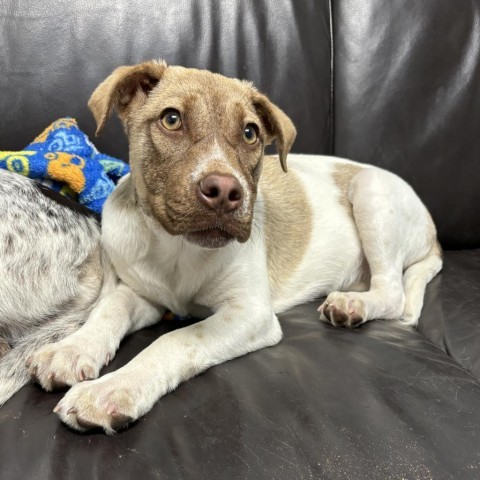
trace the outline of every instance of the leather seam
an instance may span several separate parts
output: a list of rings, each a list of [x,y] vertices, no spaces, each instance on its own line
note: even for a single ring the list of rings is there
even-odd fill
[[[334,97],[335,93],[334,89],[335,75],[335,45],[334,41],[333,18],[333,0],[329,0],[328,6],[329,10],[330,48],[330,105],[329,134],[329,144],[330,154],[333,155],[335,154],[335,133],[334,129],[335,121]]]

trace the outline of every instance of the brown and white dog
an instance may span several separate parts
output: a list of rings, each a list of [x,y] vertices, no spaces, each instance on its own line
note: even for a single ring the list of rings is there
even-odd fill
[[[157,400],[183,382],[211,366],[279,342],[283,334],[276,314],[294,305],[327,295],[319,309],[321,317],[336,326],[355,327],[371,319],[393,319],[415,326],[420,314],[426,285],[441,269],[442,261],[435,228],[428,211],[410,187],[396,175],[375,167],[335,158],[290,154],[288,174],[286,158],[297,134],[289,118],[249,83],[205,71],[171,66],[153,61],[134,66],[117,68],[94,92],[89,103],[100,132],[113,108],[117,110],[129,139],[132,174],[122,180],[106,204],[102,224],[103,246],[119,280],[102,289],[85,324],[70,336],[40,348],[29,360],[30,372],[47,391],[58,385],[73,385],[54,410],[66,424],[80,430],[98,426],[111,433],[148,412]],[[203,321],[163,335],[124,367],[97,379],[100,369],[113,357],[124,335],[159,321],[166,307],[181,315],[203,316]],[[276,140],[279,157],[264,156],[264,146]]]

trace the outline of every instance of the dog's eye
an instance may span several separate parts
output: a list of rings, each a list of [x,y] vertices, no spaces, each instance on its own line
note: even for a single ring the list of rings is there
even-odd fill
[[[258,127],[251,123],[245,126],[243,133],[243,139],[246,143],[250,145],[254,144],[257,140],[258,136]]]
[[[173,131],[177,130],[181,127],[182,123],[181,116],[177,110],[173,109],[166,109],[162,114],[160,119],[163,126],[165,128],[168,130]]]

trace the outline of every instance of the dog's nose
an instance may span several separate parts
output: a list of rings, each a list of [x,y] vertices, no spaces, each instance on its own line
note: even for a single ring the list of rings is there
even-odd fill
[[[216,174],[210,174],[201,180],[197,186],[197,195],[201,203],[202,203],[211,209],[216,211],[218,215],[236,210],[240,205],[243,198],[243,190],[238,180],[231,176]]]

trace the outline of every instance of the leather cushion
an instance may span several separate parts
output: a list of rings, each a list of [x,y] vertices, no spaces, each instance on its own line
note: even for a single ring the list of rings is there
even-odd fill
[[[61,397],[61,393],[46,393],[31,385],[24,388],[0,409],[0,461],[3,480],[34,478],[40,480],[100,478],[104,480],[122,478],[202,479],[223,478],[289,479],[293,478],[366,479],[404,478],[477,479],[480,466],[478,443],[480,432],[480,383],[456,361],[414,329],[398,326],[391,322],[373,321],[356,330],[334,328],[317,320],[317,302],[295,308],[280,316],[285,336],[280,345],[258,351],[215,367],[187,382],[158,402],[152,411],[127,430],[113,437],[97,434],[77,434],[61,424],[52,410]],[[165,331],[183,325],[177,322],[166,322],[136,333],[125,340],[112,363],[103,373],[117,369]],[[454,253],[452,264],[447,254],[441,285],[452,285],[458,281],[458,268],[479,252]],[[458,305],[451,301],[437,304],[445,319],[456,317]],[[432,289],[429,289],[423,318],[438,316],[438,308],[430,309]],[[479,272],[472,269],[468,275],[471,289],[478,291]]]
[[[444,269],[430,284],[426,298],[423,312],[419,326],[419,331],[480,380],[480,249],[469,251],[451,251],[445,253]]]

